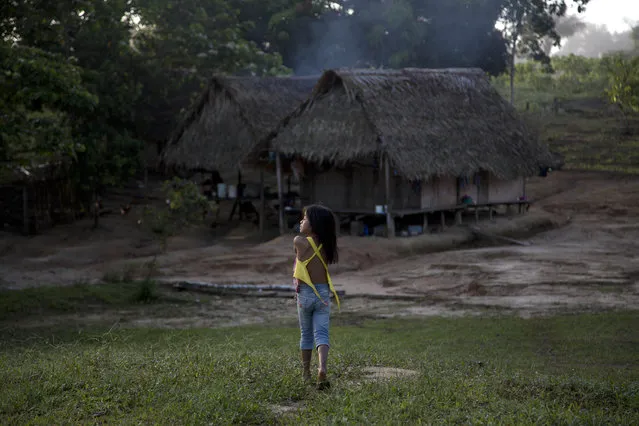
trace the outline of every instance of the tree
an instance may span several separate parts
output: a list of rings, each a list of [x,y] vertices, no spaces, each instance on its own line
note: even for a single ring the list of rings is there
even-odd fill
[[[302,2],[281,0],[273,2],[242,2],[248,6],[241,8],[241,15],[251,19],[258,13],[272,13],[267,25],[264,18],[250,33],[252,37],[267,39],[269,48],[281,53],[284,65],[292,69],[298,74],[316,74],[327,68],[336,67],[387,67],[391,68],[412,67],[480,67],[490,73],[497,74],[503,71],[505,63],[505,47],[501,33],[494,28],[499,15],[501,0],[451,0],[444,2],[437,0],[397,0],[392,2],[379,0],[346,0]]]
[[[251,25],[237,20],[238,13],[229,0],[187,0],[183,1],[127,0],[92,1],[88,0],[62,0],[54,2],[19,0],[0,3],[0,38],[23,49],[35,49],[44,55],[51,54],[61,63],[73,64],[80,80],[77,86],[85,89],[96,101],[91,108],[79,109],[66,115],[48,115],[50,126],[43,134],[56,135],[84,149],[75,152],[75,164],[72,170],[79,196],[85,203],[108,186],[117,185],[128,179],[139,169],[140,151],[145,140],[166,139],[175,123],[181,108],[187,107],[190,96],[200,89],[198,78],[207,78],[212,72],[270,74],[284,72],[278,54],[265,54],[256,44],[245,40],[243,34]],[[17,114],[3,116],[11,129],[29,129]],[[7,110],[20,109],[17,99],[4,98]],[[7,158],[13,148],[3,143],[2,155]],[[28,151],[34,147],[21,143],[21,149]]]
[[[499,20],[503,26],[503,33],[507,42],[509,57],[510,87],[510,101],[514,104],[514,84],[515,60],[518,53],[549,65],[549,58],[544,52],[541,45],[542,36],[552,39],[554,45],[559,45],[561,36],[557,33],[555,18],[565,16],[570,2],[576,5],[579,13],[583,12],[589,0],[504,0]]]
[[[134,11],[139,20],[134,27],[131,43],[137,55],[136,69],[134,77],[141,87],[140,95],[136,102],[135,128],[134,133],[137,138],[162,146],[181,118],[181,114],[201,91],[204,84],[215,73],[242,75],[269,75],[282,74],[288,71],[282,64],[280,55],[275,52],[266,52],[255,42],[246,39],[245,34],[253,28],[252,22],[240,20],[239,11],[232,1],[222,0],[213,1],[197,0],[180,1],[136,0]]]
[[[426,24],[424,37],[419,39],[417,47],[417,56],[413,66],[424,67],[478,67],[493,75],[501,74],[505,70],[506,60],[506,48],[503,36],[494,26],[499,17],[502,0],[459,0],[443,2],[436,0],[412,0],[416,18]]]
[[[232,2],[225,0],[169,0],[136,0],[136,11],[141,18],[134,39],[134,45],[139,52],[156,66],[165,69],[188,69],[197,73],[202,73],[214,71],[235,74],[271,75],[287,71],[281,67],[281,58],[277,53],[265,54],[257,44],[244,38],[243,34],[253,26],[251,22],[239,20],[239,10],[233,6]]]
[[[73,63],[60,55],[49,53],[37,48],[12,46],[7,43],[0,43],[0,67],[3,71],[0,75],[0,157],[1,167],[24,166],[35,166],[50,162],[65,162],[77,160],[77,154],[86,148],[80,143],[74,142],[73,135],[74,128],[81,124],[82,116],[85,112],[94,110],[98,100],[82,83],[82,70]]]
[[[606,92],[611,102],[619,106],[626,120],[626,131],[630,131],[628,118],[629,114],[639,112],[639,56],[632,57],[621,53],[617,53],[604,58],[609,75],[609,86]]]
[[[76,161],[72,170],[79,200],[85,204],[105,186],[117,184],[130,177],[137,167],[140,142],[132,136],[136,100],[141,88],[131,76],[135,53],[129,44],[131,26],[129,21],[123,18],[132,11],[130,1],[124,0],[111,0],[107,2],[95,2],[79,0],[64,0],[56,2],[40,2],[20,1],[5,3],[0,10],[0,31],[5,40],[12,40],[14,45],[25,49],[34,48],[57,56],[63,61],[75,64],[82,85],[97,101],[92,109],[79,109],[73,112],[72,126],[68,129],[67,138],[84,149],[77,152]]]
[[[159,243],[162,252],[166,252],[169,238],[176,235],[183,230],[189,227],[202,224],[210,208],[208,200],[200,192],[198,187],[195,183],[177,178],[163,182],[162,191],[167,204],[163,206],[145,206],[143,217],[139,222]]]
[[[552,62],[553,68],[557,73],[555,80],[560,88],[566,92],[575,94],[580,93],[597,91],[602,93],[608,82],[608,76],[607,72],[604,68],[601,60],[597,58],[589,58],[570,54],[566,56],[557,56],[553,57]]]

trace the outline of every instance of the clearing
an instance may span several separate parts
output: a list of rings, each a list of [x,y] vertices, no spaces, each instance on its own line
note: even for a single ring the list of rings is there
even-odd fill
[[[528,185],[528,194],[537,201],[526,215],[500,216],[494,222],[482,221],[478,226],[484,230],[530,241],[530,246],[485,244],[473,241],[468,227],[450,228],[443,232],[392,241],[371,237],[341,237],[341,260],[333,272],[338,288],[346,291],[342,311],[371,312],[383,316],[485,313],[487,309],[518,313],[524,316],[570,311],[585,311],[633,308],[639,304],[639,177],[595,172],[560,171],[545,178],[532,178]],[[161,281],[202,281],[221,284],[266,284],[289,285],[292,251],[291,237],[279,237],[262,244],[255,238],[256,226],[250,223],[238,223],[229,232],[193,230],[170,241],[168,253],[157,255],[157,245],[140,230],[134,212],[128,216],[106,216],[99,230],[92,230],[89,220],[58,227],[43,235],[30,238],[5,234],[0,242],[0,289],[14,289],[45,285],[66,285],[82,282],[127,280],[149,273]],[[264,299],[231,299],[216,297],[210,298],[231,309],[221,309],[229,315],[220,325],[262,322],[282,303],[285,312],[294,315],[294,305],[287,300],[265,303]],[[173,312],[162,326],[216,325],[216,318],[200,318],[197,312]]]

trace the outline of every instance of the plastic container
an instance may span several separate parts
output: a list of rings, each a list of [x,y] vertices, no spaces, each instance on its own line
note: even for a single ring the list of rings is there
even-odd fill
[[[412,236],[414,236],[419,235],[423,233],[423,226],[417,225],[411,225],[409,226],[408,227],[408,234]]]
[[[227,188],[226,184],[222,183],[218,183],[217,186],[217,192],[218,198],[223,199],[225,199],[227,196]]]
[[[227,188],[228,192],[227,195],[229,199],[233,199],[237,198],[237,186],[233,184],[229,184]]]

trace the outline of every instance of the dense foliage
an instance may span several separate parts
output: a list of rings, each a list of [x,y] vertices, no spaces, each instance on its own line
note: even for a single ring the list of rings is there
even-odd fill
[[[639,112],[639,56],[633,57],[621,54],[616,54],[607,58],[607,66],[609,70],[609,74],[610,84],[607,93],[611,101],[619,105],[625,114],[635,112]]]
[[[33,166],[49,162],[50,157],[74,164],[72,171],[81,199],[86,202],[105,187],[119,184],[132,176],[139,167],[141,149],[144,143],[163,141],[171,130],[181,109],[188,105],[190,95],[199,89],[199,80],[214,72],[234,72],[249,70],[258,73],[275,73],[283,71],[279,55],[266,53],[243,37],[247,25],[238,20],[238,11],[225,1],[194,0],[189,2],[110,0],[106,2],[67,0],[56,2],[17,0],[0,5],[1,60],[3,65],[1,104],[0,160],[5,168],[20,164]]]
[[[11,161],[20,165],[28,165],[31,160],[46,161],[57,161],[67,158],[77,158],[77,153],[83,151],[85,147],[80,143],[73,143],[73,134],[76,126],[80,125],[78,118],[86,111],[93,111],[97,104],[97,97],[87,90],[82,81],[82,70],[70,61],[37,48],[0,46],[0,63],[3,71],[0,76],[0,161],[5,162]]]
[[[604,98],[620,107],[623,112],[627,114],[639,111],[639,57],[631,53],[617,52],[606,55],[600,58],[589,58],[575,55],[559,56],[553,57],[549,63],[550,70],[546,65],[530,61],[517,64],[515,68],[514,81],[519,90],[528,93],[521,98],[532,108],[544,108],[549,106],[555,99],[562,100],[584,97]],[[493,82],[504,95],[508,90],[510,76],[506,73],[493,78]],[[522,107],[521,102],[517,102],[517,107]]]

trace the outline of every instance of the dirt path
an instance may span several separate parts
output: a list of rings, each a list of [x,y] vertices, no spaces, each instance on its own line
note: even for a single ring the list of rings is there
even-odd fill
[[[577,309],[582,310],[639,307],[639,178],[597,178],[591,174],[572,174],[568,175],[556,174],[544,181],[534,181],[530,190],[551,195],[537,204],[536,208],[569,215],[571,219],[569,225],[537,235],[530,239],[533,245],[458,250],[412,257],[391,262],[339,277],[342,286],[358,293],[375,292],[383,289],[386,294],[410,294],[437,301],[439,305],[465,307],[497,307],[515,310],[523,314],[534,314]]]
[[[544,179],[535,177],[528,183],[528,193],[538,201],[527,215],[513,218],[501,217],[494,223],[484,222],[479,225],[487,230],[515,235],[534,231],[535,227],[563,223],[567,225],[528,238],[533,245],[450,249],[470,238],[467,228],[451,228],[447,232],[406,239],[340,238],[341,262],[333,271],[334,279],[353,301],[351,308],[358,311],[372,310],[381,315],[440,314],[444,312],[477,312],[487,309],[513,310],[523,315],[534,315],[557,311],[613,309],[639,306],[639,178],[576,172],[561,172]],[[99,231],[90,230],[87,222],[57,228],[45,235],[29,238],[0,234],[0,289],[49,284],[62,285],[80,281],[97,281],[114,274],[133,277],[144,273],[150,268],[157,277],[166,280],[186,279],[222,283],[290,284],[291,238],[282,237],[263,244],[251,245],[252,225],[244,225],[221,237],[195,231],[172,240],[169,253],[158,256],[155,265],[150,263],[158,248],[136,227],[136,217],[109,217]],[[381,311],[361,298],[371,296],[415,296],[415,303],[387,303]]]

